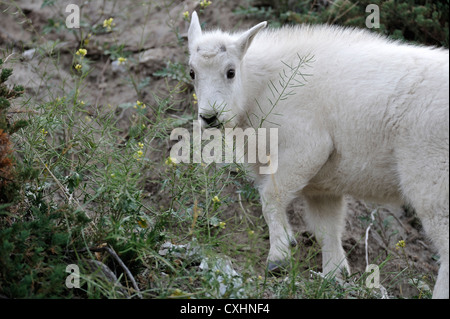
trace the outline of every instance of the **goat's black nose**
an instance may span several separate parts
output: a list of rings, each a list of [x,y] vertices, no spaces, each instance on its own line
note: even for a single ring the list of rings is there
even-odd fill
[[[214,124],[217,120],[217,117],[215,115],[209,116],[204,115],[200,115],[200,118],[209,126],[214,126]]]

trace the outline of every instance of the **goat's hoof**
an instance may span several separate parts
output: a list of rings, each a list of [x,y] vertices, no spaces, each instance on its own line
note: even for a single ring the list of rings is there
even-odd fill
[[[282,270],[286,269],[286,268],[289,264],[290,263],[286,260],[279,260],[277,261],[269,261],[267,267],[268,272],[272,274],[277,274],[281,273]]]
[[[290,241],[290,246],[292,247],[296,247],[297,246],[297,242],[295,238],[292,238]]]

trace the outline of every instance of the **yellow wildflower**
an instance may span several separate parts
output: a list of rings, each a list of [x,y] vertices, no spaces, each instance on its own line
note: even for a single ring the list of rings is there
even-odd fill
[[[119,57],[118,60],[119,65],[124,63],[128,60],[127,59],[123,57]]]
[[[103,27],[107,29],[108,32],[111,31],[112,27],[113,26],[116,24],[113,24],[113,20],[115,19],[111,18],[108,18],[110,19],[105,19],[103,23]]]
[[[139,142],[138,143],[138,147],[141,149],[143,149],[144,145],[143,143]]]
[[[400,240],[396,245],[396,249],[404,248],[406,245],[404,240]]]
[[[48,130],[47,132],[43,127],[41,130],[42,135],[44,135],[44,136],[48,134]]]
[[[178,289],[175,289],[171,295],[171,297],[175,297],[180,296],[184,294],[183,291],[177,288]]]
[[[81,64],[76,64],[75,67],[76,70],[79,71],[81,70],[82,66]]]
[[[226,223],[224,222],[219,222],[219,226],[222,230],[223,229],[226,227]]]
[[[202,0],[200,3],[201,8],[203,9],[207,7],[212,4],[212,2],[208,0]]]
[[[83,42],[84,46],[88,46],[88,45],[90,41],[90,39],[92,35],[93,34],[89,33],[86,38],[85,38]]]
[[[219,200],[218,196],[214,196],[212,200],[213,200],[214,203],[220,203],[220,198]]]
[[[85,49],[81,49],[83,48],[79,49],[76,53],[76,55],[82,56],[82,57],[86,56],[87,52],[87,50]]]
[[[135,109],[139,108],[144,109],[146,108],[146,105],[142,102],[138,100],[134,106]]]
[[[192,103],[197,104],[197,100],[198,100],[196,95],[194,92],[193,95],[192,94],[194,101],[194,102]]]
[[[176,166],[177,164],[177,160],[174,158],[169,156],[166,160],[165,163],[165,165],[170,166]]]
[[[141,217],[139,217],[137,222],[140,227],[143,228],[147,228],[148,226],[147,222]]]
[[[134,153],[133,158],[136,159],[138,161],[140,161],[143,156],[144,156],[144,152],[142,150],[138,150]]]
[[[189,15],[190,17],[189,11],[185,11],[183,14],[184,19],[187,20],[189,19]]]

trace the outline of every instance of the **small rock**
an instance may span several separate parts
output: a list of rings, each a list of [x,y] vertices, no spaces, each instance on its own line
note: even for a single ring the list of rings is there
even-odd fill
[[[219,282],[218,291],[214,292],[211,292],[210,297],[220,298],[226,297],[229,298],[245,298],[245,291],[243,287],[243,280],[240,274],[234,270],[231,260],[227,257],[226,258],[214,257],[207,257],[203,258],[199,267],[203,272],[208,273],[213,278],[209,280],[213,280]]]
[[[25,60],[29,61],[32,60],[35,54],[36,50],[34,47],[33,49],[29,49],[23,52],[22,56]]]
[[[162,256],[169,256],[185,260],[186,259],[190,260],[191,262],[200,261],[202,256],[201,248],[195,240],[194,240],[189,243],[182,245],[177,245],[173,244],[169,241],[162,244],[158,253]]]
[[[117,60],[116,60],[111,63],[112,71],[115,73],[119,72],[122,73],[126,72],[127,70],[125,63],[121,63]]]

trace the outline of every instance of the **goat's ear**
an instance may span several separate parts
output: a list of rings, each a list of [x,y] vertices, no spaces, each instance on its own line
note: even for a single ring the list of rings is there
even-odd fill
[[[199,22],[198,16],[195,10],[192,14],[191,19],[190,26],[188,31],[188,35],[189,49],[191,50],[192,43],[194,42],[196,38],[200,37],[202,35],[201,26]]]
[[[265,27],[266,27],[267,23],[266,21],[265,21],[258,24],[242,34],[237,41],[236,46],[241,59],[245,54],[251,43],[258,32]]]

